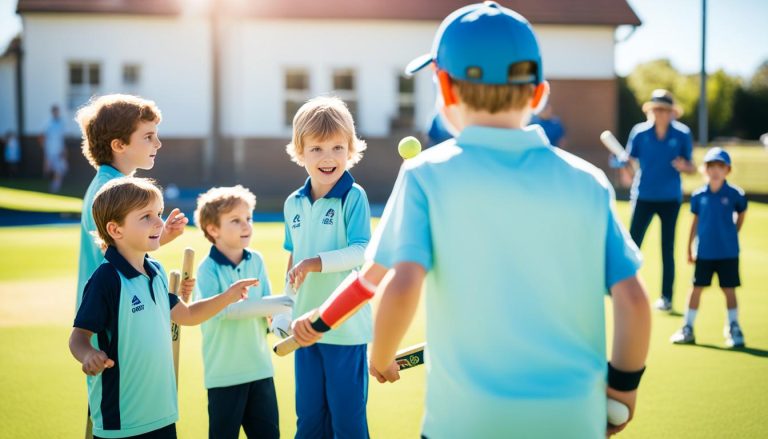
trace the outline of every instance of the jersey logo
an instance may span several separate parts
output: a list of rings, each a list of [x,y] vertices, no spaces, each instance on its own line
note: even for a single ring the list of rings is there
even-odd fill
[[[292,221],[292,229],[296,229],[300,227],[301,225],[300,215],[298,214],[296,215],[295,215]]]
[[[333,225],[333,218],[335,215],[335,211],[331,207],[326,213],[324,218],[322,222],[322,224],[327,225]]]
[[[131,302],[132,302],[132,313],[135,313],[140,311],[144,309],[144,306],[136,295],[134,295]]]
[[[677,139],[675,138],[673,138],[668,141],[670,147],[676,147],[677,145]]]
[[[726,197],[722,197],[721,199],[721,203],[724,205],[728,205],[729,203],[729,199]]]

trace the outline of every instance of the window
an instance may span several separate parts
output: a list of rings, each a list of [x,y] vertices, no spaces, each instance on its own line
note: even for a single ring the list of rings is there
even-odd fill
[[[100,65],[97,63],[75,62],[70,62],[68,66],[68,87],[67,106],[70,111],[75,110],[84,104],[95,94],[97,94],[101,83]]]
[[[297,111],[310,97],[310,93],[309,74],[307,69],[299,68],[286,69],[284,78],[285,82],[285,96],[284,119],[285,125],[290,126]]]
[[[415,114],[415,104],[414,81],[413,77],[408,77],[402,74],[398,74],[397,107],[397,112],[391,123],[392,129],[413,129]]]
[[[131,89],[137,87],[140,82],[140,77],[141,69],[139,65],[135,64],[124,64],[123,66],[122,77],[123,85],[127,88]]]
[[[345,68],[340,69],[335,69],[333,72],[332,85],[333,83],[333,94],[343,100],[347,105],[354,119],[357,120],[357,111],[358,107],[357,96],[355,86],[355,73],[353,69]]]

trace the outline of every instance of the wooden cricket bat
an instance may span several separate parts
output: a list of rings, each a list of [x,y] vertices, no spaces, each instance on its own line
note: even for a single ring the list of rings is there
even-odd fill
[[[174,294],[179,295],[181,281],[193,278],[194,260],[195,250],[187,247],[184,251],[181,274],[177,269],[170,272],[169,289]],[[172,344],[175,376],[178,390],[178,377],[180,358],[180,325],[171,321],[171,328]],[[188,301],[189,297],[178,296],[185,304]]]
[[[399,370],[407,369],[424,364],[424,350],[427,343],[423,342],[398,351],[395,360],[399,366]]]
[[[341,284],[329,298],[318,308],[313,313],[311,319],[311,325],[314,330],[320,332],[326,332],[339,326],[367,303],[373,296],[373,291],[368,288],[364,287],[359,279],[356,279],[350,283],[346,282]],[[274,345],[273,351],[280,356],[284,356],[296,350],[301,347],[292,335]]]
[[[600,138],[601,141],[605,147],[621,161],[626,161],[629,156],[626,150],[616,138],[609,130],[606,130],[601,133]]]

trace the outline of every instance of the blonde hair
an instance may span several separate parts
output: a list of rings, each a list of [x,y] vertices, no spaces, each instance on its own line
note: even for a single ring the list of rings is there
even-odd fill
[[[485,111],[492,114],[513,109],[523,110],[533,95],[535,87],[533,84],[505,85],[482,84],[465,81],[453,80],[457,87],[459,99],[471,109],[477,111]],[[514,78],[536,73],[536,63],[526,61],[511,65],[509,71],[509,77]]]
[[[354,124],[353,118],[346,104],[339,98],[322,96],[313,98],[302,105],[294,117],[292,141],[286,147],[286,151],[294,162],[301,165],[300,157],[304,154],[305,143],[308,138],[314,138],[321,141],[326,140],[336,135],[342,134],[346,138],[350,156],[346,166],[350,168],[362,159],[362,153],[367,147],[366,143],[357,137]]]
[[[112,140],[118,139],[125,144],[130,143],[130,137],[136,130],[140,121],[160,123],[162,119],[161,112],[154,102],[133,95],[111,94],[93,98],[84,106],[78,110],[75,118],[80,128],[82,135],[82,152],[90,164],[97,169],[100,165],[113,163],[113,158],[111,144]]]
[[[252,212],[255,208],[256,204],[256,197],[250,190],[240,185],[232,187],[215,187],[198,196],[196,209],[194,213],[194,221],[204,234],[205,238],[210,242],[215,244],[215,239],[208,233],[206,229],[208,225],[220,226],[220,220],[221,216],[233,210],[238,204],[243,203],[247,205]]]
[[[162,192],[152,179],[133,177],[122,177],[108,181],[97,193],[94,199],[92,210],[93,217],[97,228],[97,242],[104,250],[107,246],[116,244],[107,231],[107,223],[112,222],[122,225],[127,215],[131,212],[145,207],[155,200],[163,201]]]

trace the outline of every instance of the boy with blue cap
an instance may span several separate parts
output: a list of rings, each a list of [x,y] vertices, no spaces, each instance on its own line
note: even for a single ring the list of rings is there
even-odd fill
[[[395,353],[417,309],[424,279],[427,298],[427,393],[422,435],[429,438],[504,437],[604,437],[606,433],[606,395],[625,403],[633,413],[650,337],[650,313],[647,297],[636,274],[641,255],[614,215],[614,193],[604,174],[589,163],[550,145],[539,126],[526,127],[529,117],[547,96],[548,84],[543,80],[541,54],[532,28],[522,16],[492,1],[463,7],[446,17],[437,33],[432,53],[412,62],[405,70],[410,74],[430,65],[435,68],[448,118],[460,134],[405,162],[366,254],[370,262],[350,288],[368,288],[374,283],[381,301],[376,315],[370,372],[381,382],[398,380]],[[606,365],[604,295],[609,288],[613,296],[615,333],[611,362]],[[294,334],[306,345],[317,339],[304,318],[295,323]],[[627,423],[609,428],[609,433],[621,430]],[[485,338],[468,329],[482,328]]]
[[[683,327],[672,336],[670,342],[677,344],[689,344],[696,343],[693,328],[698,310],[702,291],[711,284],[713,274],[717,272],[720,286],[726,297],[727,317],[725,328],[726,345],[730,347],[744,347],[744,337],[738,322],[738,312],[735,288],[740,286],[738,233],[743,224],[747,207],[747,200],[742,189],[727,182],[726,178],[731,169],[731,160],[729,154],[718,146],[707,151],[704,160],[708,183],[693,193],[690,201],[691,211],[694,215],[688,242],[688,261],[695,264],[693,286],[688,298],[688,304],[685,314]]]

